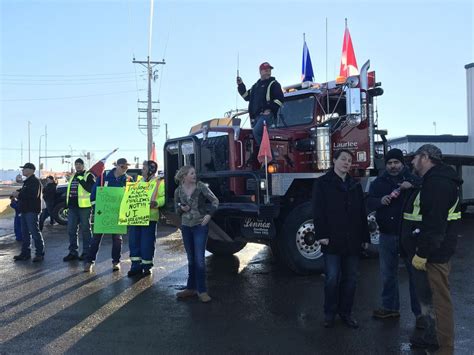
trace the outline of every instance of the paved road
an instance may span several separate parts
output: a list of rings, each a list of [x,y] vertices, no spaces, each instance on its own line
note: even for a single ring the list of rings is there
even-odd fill
[[[209,304],[201,304],[195,299],[183,302],[175,300],[175,292],[185,286],[186,262],[179,232],[165,227],[159,234],[153,277],[136,280],[127,279],[126,274],[130,264],[126,247],[121,272],[111,273],[110,240],[105,240],[100,252],[96,271],[91,275],[83,273],[81,262],[65,263],[61,261],[67,250],[67,239],[64,226],[45,227],[47,255],[44,264],[12,263],[12,257],[20,246],[10,237],[0,239],[0,354],[55,353],[85,354],[176,353],[212,353],[339,354],[417,354],[409,350],[408,338],[413,329],[414,318],[409,312],[406,272],[401,267],[402,315],[401,320],[381,321],[371,320],[371,312],[378,304],[380,285],[377,260],[364,260],[361,265],[354,314],[361,324],[361,329],[351,331],[338,322],[334,329],[322,328],[323,276],[300,277],[288,272],[275,264],[267,246],[249,245],[235,257],[227,258],[207,257],[208,281],[213,301]],[[455,306],[457,354],[473,354],[474,296],[473,268],[474,252],[474,220],[466,220],[459,242],[459,251],[453,262],[452,286]]]

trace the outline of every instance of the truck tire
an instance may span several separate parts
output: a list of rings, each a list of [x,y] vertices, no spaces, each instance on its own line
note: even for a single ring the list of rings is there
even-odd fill
[[[295,273],[304,275],[318,273],[323,271],[324,264],[321,249],[319,244],[315,238],[311,202],[306,202],[293,209],[287,216],[280,231],[277,236],[276,242],[271,246],[276,249],[274,253]]]
[[[60,202],[54,207],[53,212],[53,217],[56,222],[61,225],[67,225],[67,212],[66,203],[64,202]]]
[[[223,256],[228,255],[232,255],[240,251],[246,246],[246,242],[230,242],[220,241],[209,238],[208,239],[206,247],[206,250],[215,255],[221,255]]]

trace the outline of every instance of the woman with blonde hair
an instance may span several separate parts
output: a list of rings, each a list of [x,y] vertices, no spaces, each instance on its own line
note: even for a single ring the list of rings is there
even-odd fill
[[[186,289],[177,293],[178,298],[185,298],[194,296],[197,294],[201,302],[211,302],[211,297],[207,294],[205,267],[205,250],[208,234],[208,224],[211,219],[212,214],[217,210],[219,201],[206,184],[197,180],[195,168],[190,165],[185,165],[179,169],[174,178],[179,185],[176,189],[174,195],[175,210],[181,217],[181,230],[185,249],[187,254],[188,262],[188,279]],[[210,209],[205,205],[206,199],[211,202]]]

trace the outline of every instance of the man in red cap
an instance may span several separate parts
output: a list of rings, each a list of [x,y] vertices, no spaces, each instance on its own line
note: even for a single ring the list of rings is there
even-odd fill
[[[238,92],[245,101],[249,101],[249,106],[248,108],[254,137],[258,146],[256,150],[257,152],[262,140],[264,121],[266,121],[267,126],[270,126],[277,114],[278,110],[282,107],[284,97],[281,86],[271,74],[272,67],[268,62],[264,62],[259,66],[260,78],[248,91],[240,76],[237,77]]]

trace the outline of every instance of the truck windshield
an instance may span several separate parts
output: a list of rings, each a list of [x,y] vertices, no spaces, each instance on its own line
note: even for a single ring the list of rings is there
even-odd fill
[[[276,121],[274,126],[279,128],[300,125],[308,124],[312,122],[314,109],[315,100],[314,96],[306,96],[308,97],[289,99],[285,100],[283,107],[279,110]]]

